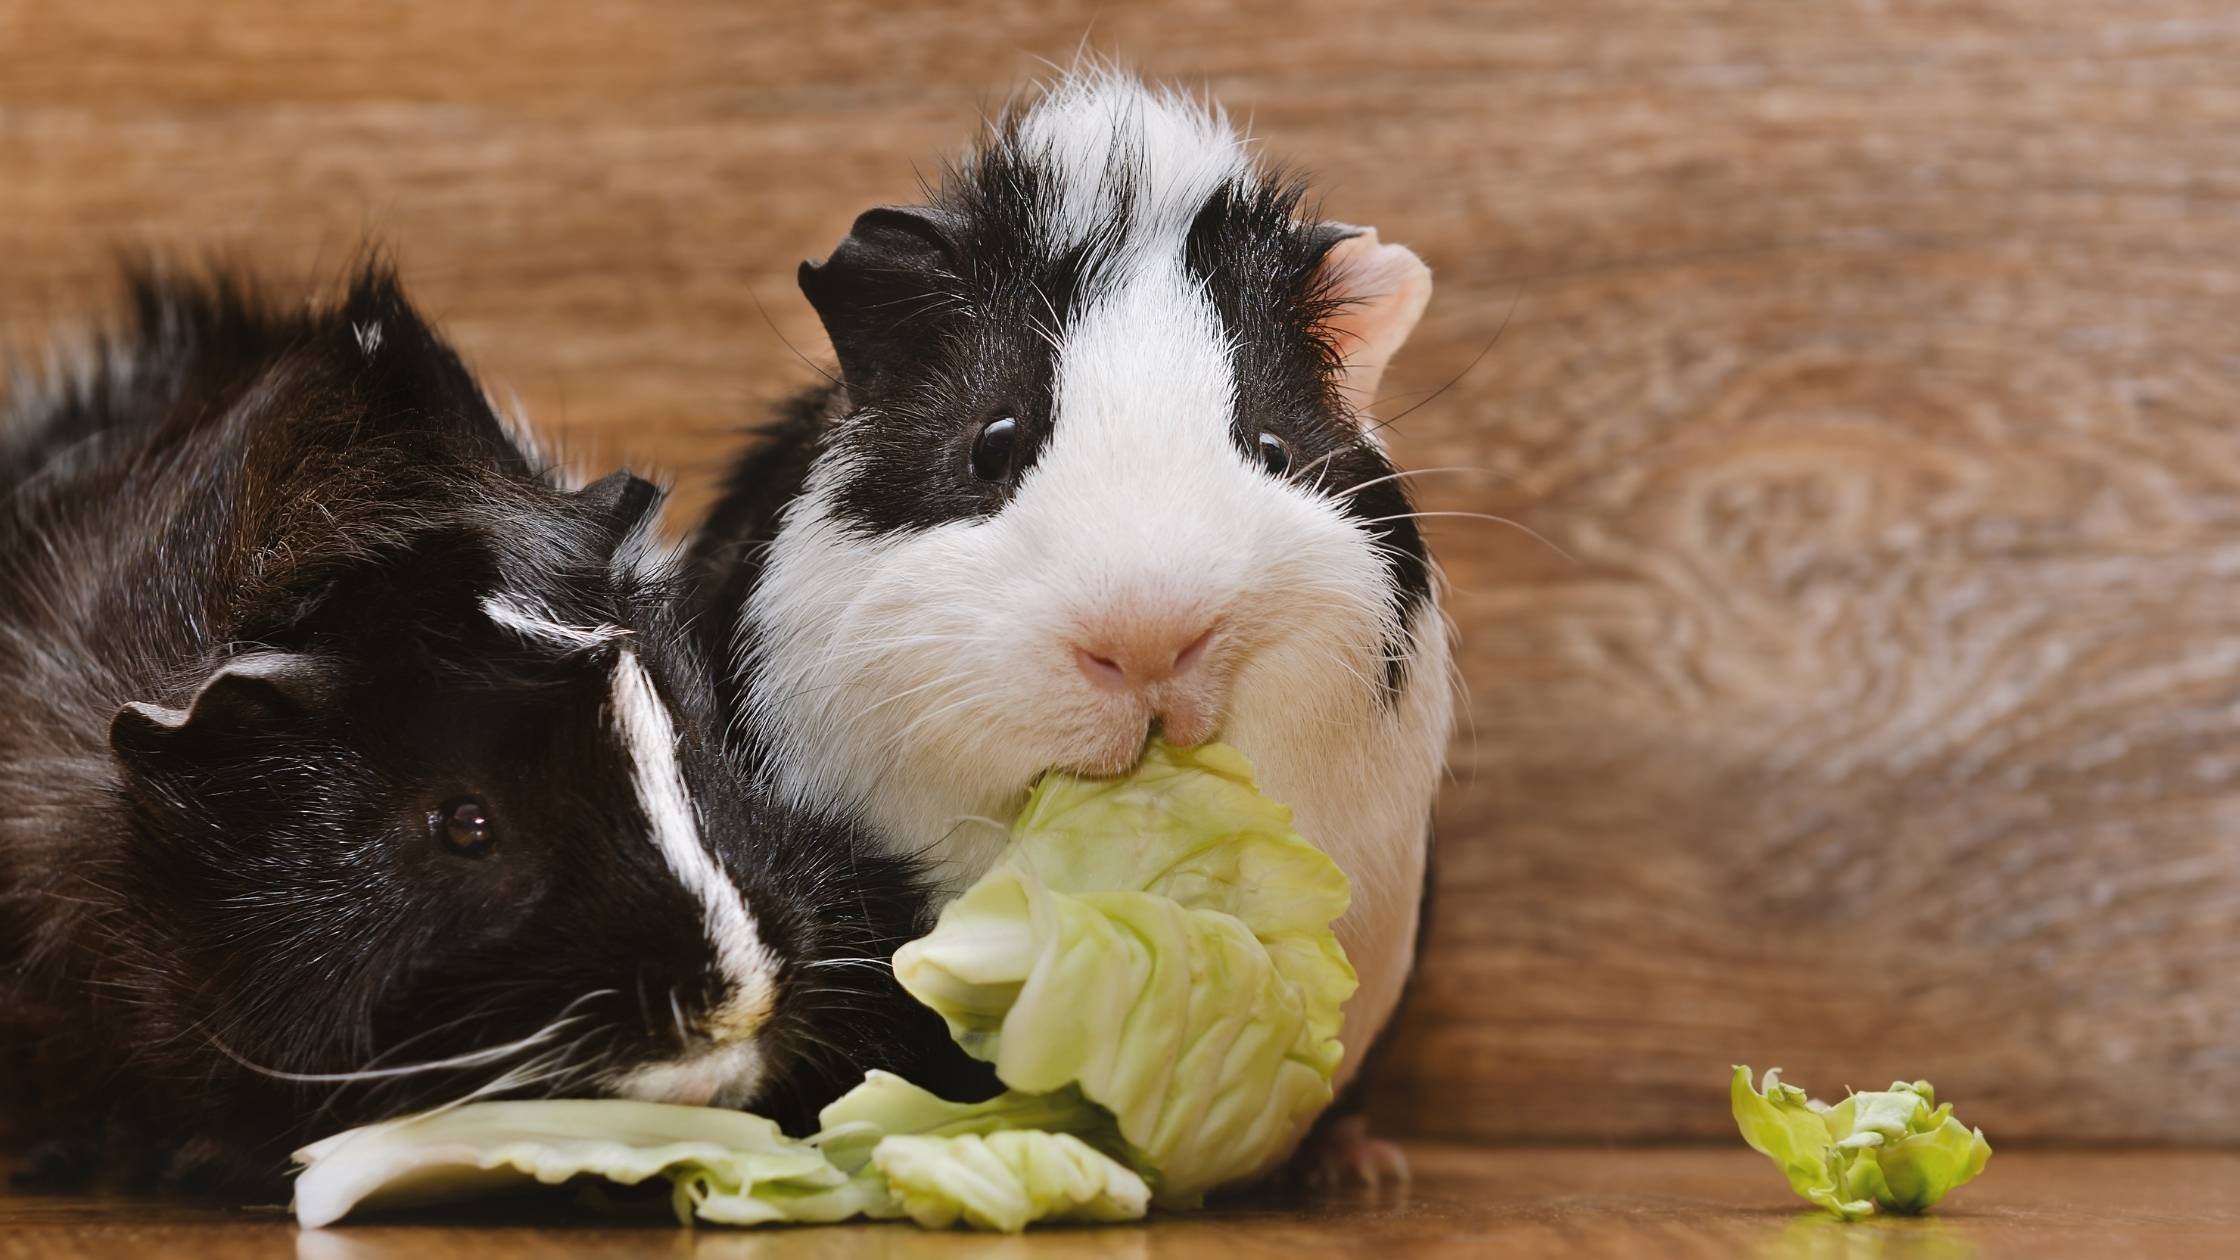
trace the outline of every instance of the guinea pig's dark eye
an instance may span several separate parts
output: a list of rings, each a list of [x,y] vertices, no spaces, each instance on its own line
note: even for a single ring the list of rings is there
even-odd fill
[[[1002,416],[991,420],[982,426],[975,438],[971,455],[971,465],[974,476],[983,481],[996,482],[1009,479],[1017,470],[1018,458],[1024,443],[1024,436],[1019,420],[1010,416]]]
[[[1263,431],[1259,434],[1256,444],[1257,455],[1264,469],[1273,476],[1284,476],[1291,468],[1291,453],[1287,444],[1275,434]]]
[[[485,805],[478,798],[462,797],[448,802],[429,815],[428,823],[432,837],[446,850],[458,856],[477,859],[489,856],[496,842],[496,827]]]

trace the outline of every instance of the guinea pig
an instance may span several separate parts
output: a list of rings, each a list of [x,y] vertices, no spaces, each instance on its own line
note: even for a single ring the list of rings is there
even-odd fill
[[[1428,302],[1430,272],[1414,254],[1366,229],[1316,219],[1301,182],[1259,163],[1217,107],[1102,69],[1072,73],[1001,117],[916,205],[869,210],[831,254],[798,274],[838,356],[839,379],[792,402],[748,445],[692,546],[708,652],[731,662],[725,698],[759,771],[789,805],[866,820],[894,852],[930,854],[952,893],[987,867],[1028,784],[1046,768],[1112,773],[1132,763],[1153,728],[1180,745],[1221,737],[1251,758],[1263,787],[1352,878],[1355,899],[1337,931],[1362,980],[1347,1010],[1348,1076],[1395,1009],[1416,954],[1429,851],[1429,820],[1453,717],[1449,635],[1436,574],[1403,483],[1370,416],[1380,377]]]
[[[95,1133],[152,1158],[122,1175],[209,1189],[270,1188],[292,1143],[347,1126],[466,1096],[584,1094],[758,1108],[796,1128],[870,1065],[940,1082],[941,1064],[910,1057],[948,1039],[874,964],[917,928],[925,900],[910,863],[759,796],[723,751],[710,671],[684,628],[674,563],[649,542],[659,492],[626,472],[570,491],[500,422],[475,380],[377,267],[332,308],[276,309],[235,283],[135,280],[131,329],[38,390],[18,379],[0,439],[0,945],[1,1053],[19,1133],[61,1135],[31,1171],[77,1182],[99,1162]]]

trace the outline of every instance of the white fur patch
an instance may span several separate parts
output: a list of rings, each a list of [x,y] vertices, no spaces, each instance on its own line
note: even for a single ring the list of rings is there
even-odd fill
[[[764,943],[738,889],[702,841],[695,810],[676,757],[676,736],[666,707],[634,652],[623,652],[614,667],[611,696],[615,723],[632,761],[632,783],[666,867],[698,902],[719,969],[733,987],[723,1003],[706,1018],[723,1055],[660,1066],[663,1071],[720,1062],[759,1072],[759,1058],[748,1052],[746,1038],[766,1019],[774,1004],[776,961]]]
[[[1220,108],[1170,89],[1154,88],[1119,72],[1096,69],[1063,78],[1039,99],[1020,128],[1020,145],[1044,167],[1058,175],[1052,239],[1070,246],[1126,214],[1135,226],[1138,242],[1176,241],[1208,197],[1226,181],[1248,172],[1250,165],[1242,139],[1233,132]]]

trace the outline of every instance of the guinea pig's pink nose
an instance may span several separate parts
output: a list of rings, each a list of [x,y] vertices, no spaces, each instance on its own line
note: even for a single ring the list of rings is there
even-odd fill
[[[1149,621],[1086,638],[1074,644],[1074,659],[1082,674],[1095,686],[1112,691],[1140,690],[1186,674],[1203,659],[1216,628],[1210,624]]]

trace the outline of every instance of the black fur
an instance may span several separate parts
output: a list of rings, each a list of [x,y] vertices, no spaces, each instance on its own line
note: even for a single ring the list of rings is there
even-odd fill
[[[803,263],[799,280],[833,340],[846,388],[845,406],[829,438],[849,453],[848,473],[839,490],[840,517],[870,535],[924,528],[999,511],[1015,482],[980,482],[970,471],[970,450],[982,424],[1011,415],[1023,425],[1025,442],[1018,467],[1029,471],[1054,422],[1054,342],[1098,277],[1110,235],[1063,247],[1043,238],[1037,226],[1044,203],[1057,195],[1051,176],[1008,144],[989,144],[969,165],[953,170],[933,206],[867,211],[825,263]]]
[[[767,549],[776,538],[785,507],[800,496],[830,416],[838,386],[828,386],[790,399],[769,423],[753,431],[750,442],[729,471],[716,504],[698,532],[692,545],[690,569],[700,580],[693,597],[700,610],[693,621],[703,657],[716,665],[716,688],[727,713],[744,714],[744,677],[733,661],[732,625],[762,575]]]
[[[1322,327],[1345,299],[1332,291],[1318,269],[1330,249],[1354,230],[1310,221],[1300,212],[1305,189],[1298,181],[1270,181],[1251,185],[1226,184],[1198,211],[1185,241],[1185,263],[1213,303],[1235,348],[1231,359],[1237,391],[1232,433],[1241,449],[1251,453],[1260,432],[1276,433],[1291,450],[1293,474],[1335,502],[1369,532],[1383,557],[1396,626],[1407,627],[1430,598],[1431,573],[1426,546],[1413,518],[1413,505],[1389,458],[1364,433],[1365,418],[1350,414],[1337,389],[1340,357]],[[1387,687],[1397,694],[1404,682],[1411,645],[1398,635],[1385,644]]]
[[[681,762],[710,842],[783,964],[778,1011],[763,1040],[773,1082],[759,1104],[796,1128],[869,1065],[960,1091],[986,1074],[960,1064],[940,1026],[876,969],[811,963],[884,955],[917,930],[924,903],[911,870],[839,827],[784,816],[750,793],[716,739],[721,710],[666,575],[633,560],[658,494],[625,475],[573,494],[556,487],[505,433],[472,378],[381,270],[368,270],[337,307],[276,311],[231,283],[133,282],[130,330],[103,347],[100,369],[46,397],[25,393],[0,431],[0,687],[11,699],[0,737],[0,1084],[19,1127],[71,1139],[41,1170],[83,1175],[105,1120],[113,1145],[152,1153],[139,1170],[191,1183],[269,1186],[293,1143],[468,1091],[514,1068],[543,1067],[522,1093],[595,1092],[611,1071],[680,1052],[718,991],[699,911],[652,846],[607,707],[614,652],[634,652],[674,713]],[[620,643],[564,652],[501,629],[479,606],[499,594],[537,603],[571,624],[623,627]],[[430,811],[464,794],[482,798],[498,823],[498,847],[481,861],[446,852],[428,834]],[[275,1079],[437,1060],[527,1037],[571,1015],[551,1041],[489,1063],[354,1084]]]

